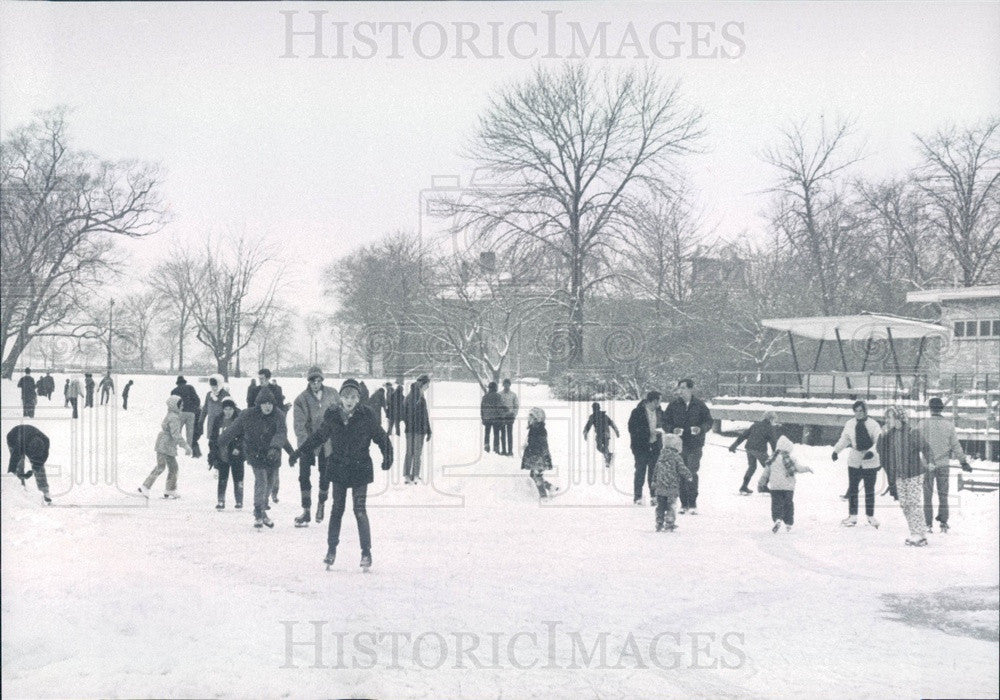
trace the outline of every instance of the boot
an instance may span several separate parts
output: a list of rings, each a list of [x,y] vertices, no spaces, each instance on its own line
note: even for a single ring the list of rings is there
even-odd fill
[[[308,508],[304,508],[302,514],[294,519],[295,527],[307,527],[311,519],[310,511]]]
[[[841,521],[842,526],[849,527],[854,527],[857,523],[857,515],[849,515],[848,517]]]
[[[222,510],[225,508],[225,504],[224,499],[219,499],[216,506],[216,510]]]
[[[360,566],[364,572],[368,571],[372,564],[372,558],[370,552],[363,552],[361,559]]]
[[[324,563],[329,567],[334,563],[336,555],[336,546],[332,546],[328,548],[328,551],[324,559]]]
[[[318,503],[316,512],[315,521],[317,524],[323,522],[324,519],[325,501],[321,500]]]
[[[243,483],[244,482],[240,481],[235,483],[235,509],[241,509],[243,505]]]

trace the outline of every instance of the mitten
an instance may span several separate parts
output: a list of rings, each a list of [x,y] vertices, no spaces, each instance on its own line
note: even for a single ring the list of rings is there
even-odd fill
[[[866,452],[865,452],[863,456],[864,460],[869,460],[873,458],[874,456],[874,452],[870,450]]]
[[[973,470],[971,466],[968,462],[969,461],[962,461],[961,463],[961,467],[964,472],[972,472]]]
[[[729,447],[729,452],[734,453],[737,451],[737,446],[734,444]]]
[[[837,452],[835,450],[832,454],[832,461],[836,462],[839,458],[839,456]]]

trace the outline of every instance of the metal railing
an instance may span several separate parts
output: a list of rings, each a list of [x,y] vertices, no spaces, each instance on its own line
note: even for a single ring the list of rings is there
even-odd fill
[[[790,371],[772,371],[759,373],[752,371],[719,371],[716,382],[719,396],[762,398],[888,399],[897,400],[903,399],[922,400],[934,395],[945,395],[955,398],[983,398],[987,403],[1000,398],[1000,376],[992,373],[953,373],[934,376],[925,371],[904,371],[897,374],[892,372]]]

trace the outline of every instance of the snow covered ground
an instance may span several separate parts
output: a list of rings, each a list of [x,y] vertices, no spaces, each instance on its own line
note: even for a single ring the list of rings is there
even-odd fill
[[[794,531],[771,534],[767,496],[737,497],[744,461],[724,449],[731,439],[711,434],[703,462],[698,516],[680,516],[677,533],[656,534],[651,508],[631,505],[632,466],[626,440],[618,440],[616,466],[606,471],[581,435],[589,404],[568,406],[549,399],[544,385],[521,388],[522,419],[533,404],[545,407],[560,496],[541,506],[517,460],[481,453],[477,387],[471,384],[434,383],[430,399],[433,427],[428,485],[404,487],[397,465],[372,486],[369,498],[375,568],[361,575],[355,522],[346,514],[335,570],[324,571],[325,527],[292,528],[298,509],[297,469],[282,467],[280,503],[273,505],[274,531],[254,531],[250,510],[215,512],[215,482],[204,461],[179,456],[181,501],[141,500],[132,494],[154,464],[152,447],[172,377],[137,377],[128,412],[97,408],[73,424],[61,404],[61,375],[53,408],[42,398],[35,422],[54,439],[49,469],[56,506],[44,508],[36,488],[5,475],[2,485],[2,680],[7,697],[690,697],[996,697],[998,682],[998,495],[952,491],[952,533],[932,535],[927,549],[906,548],[903,514],[888,496],[877,501],[881,528],[842,529],[846,468],[829,460],[828,448],[798,447],[797,456],[818,472],[799,477]],[[20,419],[13,384],[3,382],[3,433]],[[611,405],[612,415],[624,434],[630,403]],[[287,396],[302,390],[301,379],[282,379]],[[241,404],[246,380],[234,383]]]

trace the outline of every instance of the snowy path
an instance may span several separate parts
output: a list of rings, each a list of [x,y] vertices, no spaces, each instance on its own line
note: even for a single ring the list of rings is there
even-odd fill
[[[375,566],[369,575],[359,573],[356,526],[347,512],[335,569],[324,572],[325,527],[291,528],[298,511],[296,469],[282,468],[282,501],[272,507],[275,530],[255,533],[249,512],[213,511],[215,481],[203,462],[180,457],[182,501],[141,503],[128,494],[152,466],[149,449],[163,411],[157,399],[118,417],[118,489],[81,483],[67,489],[70,473],[51,479],[60,504],[118,504],[114,507],[41,507],[35,485],[2,478],[2,548],[3,684],[8,696],[405,697],[843,697],[995,696],[998,679],[998,504],[996,494],[956,495],[952,534],[933,535],[928,549],[905,548],[902,512],[887,498],[878,500],[882,528],[842,529],[844,473],[820,448],[800,448],[799,456],[819,472],[799,478],[794,533],[770,533],[768,498],[736,496],[743,460],[716,446],[705,451],[698,516],[680,516],[676,534],[654,534],[652,508],[630,505],[631,472],[626,445],[621,441],[612,485],[602,484],[603,470],[594,468],[594,485],[561,469],[554,478],[565,490],[551,505],[538,506],[529,481],[514,460],[479,453],[468,411],[442,406],[434,429],[432,486],[406,487],[377,480],[370,497]],[[979,612],[952,611],[949,631],[897,618],[884,595],[941,597],[945,588],[981,586]],[[582,420],[574,411],[560,411],[539,386],[521,402],[545,404],[556,464],[571,462],[561,425],[579,452]],[[295,646],[287,668],[286,629],[297,643],[313,641],[316,620],[324,643],[318,669],[315,645]],[[435,398],[460,398],[471,386],[442,383]],[[630,406],[619,404],[613,417],[623,430]],[[584,659],[604,639],[607,659]],[[45,426],[57,442],[65,422]],[[68,463],[68,455],[55,448],[52,463]]]

